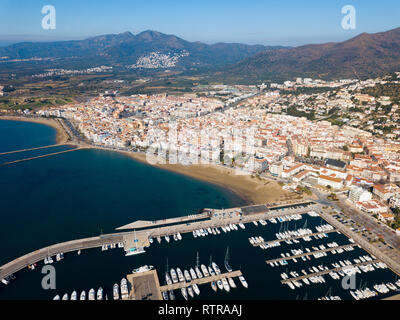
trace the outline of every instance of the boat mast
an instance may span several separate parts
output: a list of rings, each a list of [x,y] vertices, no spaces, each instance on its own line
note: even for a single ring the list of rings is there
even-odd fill
[[[225,263],[228,262],[229,256],[229,246],[227,246],[227,249],[225,257]]]

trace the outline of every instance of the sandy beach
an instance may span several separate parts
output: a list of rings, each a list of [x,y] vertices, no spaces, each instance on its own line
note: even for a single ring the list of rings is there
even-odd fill
[[[249,204],[258,204],[270,202],[274,202],[301,199],[299,195],[282,189],[282,187],[274,180],[261,179],[247,175],[237,175],[235,170],[229,168],[216,165],[193,165],[187,166],[178,164],[174,165],[168,164],[158,164],[153,166],[168,170],[220,186],[229,190],[236,194],[243,199]],[[123,153],[136,160],[147,163],[146,156],[145,154],[125,152]]]
[[[57,131],[56,139],[56,143],[59,144],[63,144],[67,142],[69,138],[68,134],[66,132],[62,126],[57,120],[50,118],[32,118],[28,117],[12,116],[2,116],[4,115],[0,116],[0,120],[7,120],[18,121],[29,122],[38,123],[42,124],[47,125],[53,128]]]

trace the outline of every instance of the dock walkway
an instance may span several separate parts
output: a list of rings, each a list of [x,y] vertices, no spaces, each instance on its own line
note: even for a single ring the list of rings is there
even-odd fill
[[[361,262],[356,264],[348,265],[347,266],[325,270],[319,272],[311,273],[306,275],[302,275],[298,277],[289,278],[281,281],[282,285],[290,282],[297,281],[307,278],[315,277],[323,275],[328,274],[331,272],[335,272],[354,267],[366,265],[376,263],[380,261],[377,259],[375,259],[371,261]]]
[[[239,270],[235,271],[220,274],[220,275],[211,276],[198,279],[195,279],[189,282],[179,282],[174,284],[161,286],[160,289],[161,292],[175,290],[190,286],[190,285],[195,284],[201,285],[202,284],[210,283],[214,281],[222,280],[224,278],[231,278],[238,277],[242,275],[242,272]]]
[[[272,263],[281,261],[286,260],[297,259],[303,257],[309,256],[321,253],[325,253],[330,252],[334,250],[342,249],[351,247],[360,246],[356,244],[348,244],[346,245],[329,248],[318,250],[313,251],[309,252],[305,252],[301,254],[292,255],[288,257],[281,257],[274,259],[267,260],[266,263]]]

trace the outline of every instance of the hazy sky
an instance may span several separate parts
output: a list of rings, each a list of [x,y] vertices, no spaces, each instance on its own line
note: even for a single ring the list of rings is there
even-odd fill
[[[291,45],[345,40],[363,32],[378,32],[400,27],[400,0],[382,0],[378,1],[366,0],[345,1],[337,0],[205,0],[198,1],[190,0],[48,0],[0,0],[0,41],[9,40],[53,40],[80,39],[96,35],[129,31],[135,34],[148,29],[176,35],[190,41],[200,41],[209,43],[220,42],[233,42]],[[342,15],[341,10],[344,5],[352,5],[356,8],[357,18],[356,30],[344,30],[341,26]],[[43,30],[41,26],[43,16],[41,12],[43,5],[53,5],[56,9],[56,30]]]

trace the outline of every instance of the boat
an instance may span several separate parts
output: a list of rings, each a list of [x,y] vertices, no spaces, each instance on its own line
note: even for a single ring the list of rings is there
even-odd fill
[[[224,290],[228,292],[230,291],[230,287],[228,282],[226,278],[223,278],[222,281]]]
[[[165,274],[165,279],[167,284],[170,285],[172,284],[172,282],[171,278],[168,273],[167,271]]]
[[[208,266],[208,270],[210,275],[213,276],[215,276],[216,275],[214,271],[211,266]]]
[[[184,276],[187,282],[190,282],[192,280],[188,271],[186,270],[184,270]]]
[[[206,266],[203,264],[201,265],[201,269],[204,275],[204,277],[208,277],[210,276]]]
[[[169,243],[170,241],[170,237],[167,235],[164,237],[167,242]]]
[[[145,251],[143,247],[138,247],[137,243],[138,241],[136,235],[136,229],[134,232],[134,239],[135,247],[133,248],[131,248],[126,252],[125,256],[129,256],[141,254],[146,252]]]
[[[181,288],[181,293],[185,300],[188,300],[188,297],[186,288]]]
[[[224,263],[225,267],[228,272],[232,272],[233,270],[229,264],[228,260],[229,258],[229,247],[228,245],[225,258]]]
[[[245,229],[245,225],[244,224],[240,222],[239,225],[240,228],[244,230]]]
[[[79,256],[81,254],[81,250],[78,250],[77,253]]]
[[[10,282],[6,279],[1,279],[1,281],[3,284],[8,285],[9,283]]]
[[[63,295],[62,300],[64,301],[68,300],[68,296],[69,297],[67,293]]]
[[[173,283],[177,283],[178,282],[178,278],[175,270],[172,268],[170,271],[171,276]]]
[[[145,253],[145,251],[143,247],[139,247],[141,248],[133,248],[129,249],[125,255],[126,256],[138,255],[139,254]]]
[[[115,300],[119,300],[120,296],[119,298],[119,286],[118,284],[114,284],[113,289],[113,299]]]
[[[160,236],[158,236],[157,239],[158,243],[161,243],[162,240]]]
[[[154,267],[150,265],[151,266],[146,265],[144,266],[143,266],[139,268],[133,270],[132,272],[133,274],[146,272],[152,270]]]
[[[215,281],[213,281],[212,283],[211,281],[211,286],[214,291],[216,292],[217,290],[218,289]]]
[[[228,281],[231,288],[236,288],[236,285],[233,279],[232,278],[228,278]]]
[[[178,275],[178,278],[180,282],[185,282],[185,279],[182,272],[180,268],[177,268],[176,271]]]
[[[203,275],[198,266],[196,266],[195,269],[197,276],[199,279],[203,278]]]
[[[182,240],[182,236],[178,231],[177,236],[178,240]]]
[[[162,292],[163,300],[168,300],[169,298],[168,293],[165,291]]]
[[[258,225],[257,221],[253,221],[253,223],[255,226],[259,226]]]
[[[89,300],[95,300],[95,291],[92,287],[92,289],[90,289],[89,294]]]
[[[192,286],[188,286],[187,289],[188,294],[193,298],[194,298],[194,292],[192,288]]]
[[[173,234],[173,239],[176,241],[178,241],[177,235],[175,234]],[[168,295],[166,292],[167,296],[168,298]]]
[[[200,292],[199,288],[197,284],[193,284],[192,286],[194,291],[196,294],[197,295],[201,294],[200,293]]]
[[[129,292],[127,280],[124,278],[123,278],[120,283],[121,299],[125,299],[128,298]]]
[[[189,268],[191,269],[189,271],[192,279],[197,279],[197,277],[196,273],[193,268]]]
[[[52,299],[55,300],[60,300],[60,296],[58,295],[57,295]]]
[[[175,298],[174,291],[172,290],[170,291],[169,292],[169,296],[170,300],[175,300]]]
[[[225,289],[224,288],[223,284],[221,280],[218,280],[217,283],[218,288],[221,290]]]
[[[221,274],[221,272],[218,266],[215,262],[212,262],[212,266],[214,270],[217,275]]]
[[[86,300],[86,292],[84,291],[82,291],[80,295],[80,300],[82,301]]]
[[[100,287],[97,292],[97,300],[103,300],[103,291],[102,287]]]
[[[77,292],[75,291],[73,291],[71,295],[70,301],[71,300],[76,301],[77,299]]]
[[[241,283],[243,286],[243,287],[248,288],[248,284],[245,279],[244,276],[239,276],[239,279]]]

